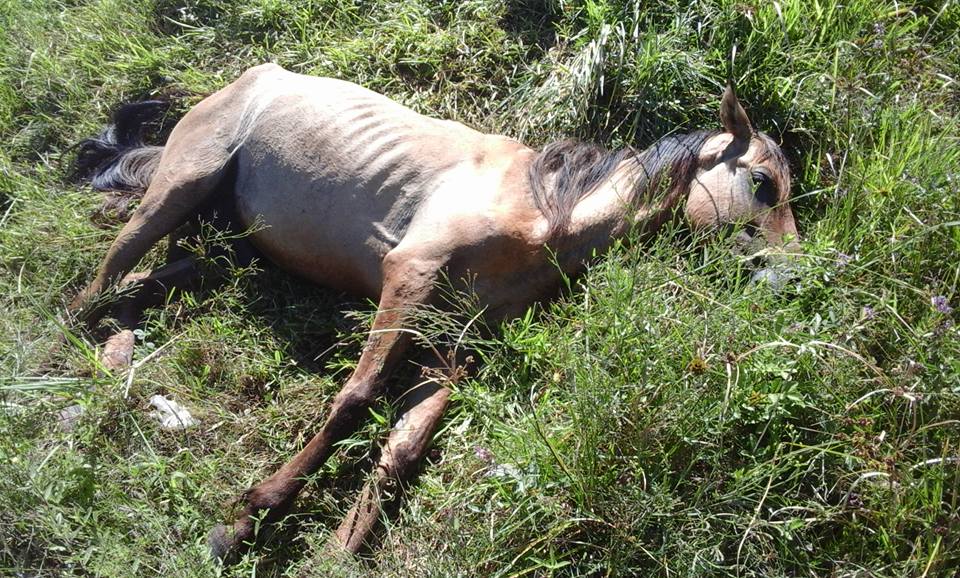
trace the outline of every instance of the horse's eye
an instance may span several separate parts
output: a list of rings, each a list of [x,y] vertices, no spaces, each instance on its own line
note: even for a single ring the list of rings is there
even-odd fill
[[[754,186],[754,194],[757,201],[771,207],[775,206],[778,202],[778,198],[774,184],[771,178],[764,174],[759,172],[754,172],[752,175]]]

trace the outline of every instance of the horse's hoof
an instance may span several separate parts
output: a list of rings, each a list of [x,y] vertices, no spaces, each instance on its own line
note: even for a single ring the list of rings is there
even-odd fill
[[[121,371],[129,367],[132,362],[135,340],[134,333],[130,330],[123,330],[111,336],[104,345],[103,351],[100,359],[102,366],[112,372]]]
[[[210,531],[207,540],[207,544],[211,558],[224,564],[229,564],[233,562],[237,556],[238,552],[238,542],[235,535],[234,528],[223,525],[218,525]]]

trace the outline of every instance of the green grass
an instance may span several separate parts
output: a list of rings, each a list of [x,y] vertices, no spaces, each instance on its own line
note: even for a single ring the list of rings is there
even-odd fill
[[[952,576],[960,565],[960,341],[956,324],[960,299],[960,4],[955,0],[907,3],[866,1],[694,2],[375,0],[0,0],[0,506],[0,575],[177,576],[637,576]],[[52,376],[37,370],[57,334],[62,306],[91,276],[115,233],[89,223],[99,197],[65,180],[70,145],[97,130],[117,102],[148,97],[168,97],[180,113],[252,65],[271,59],[295,71],[349,78],[419,110],[540,144],[565,136],[643,147],[666,132],[716,126],[720,88],[732,76],[755,124],[782,142],[793,167],[795,210],[805,246],[796,277],[781,291],[749,284],[750,268],[724,238],[696,244],[680,224],[649,243],[626,243],[595,263],[566,296],[502,327],[494,341],[472,336],[481,367],[456,386],[455,401],[423,474],[386,530],[382,546],[361,561],[328,556],[324,543],[366,476],[370,452],[389,429],[389,406],[345,444],[272,537],[233,568],[219,568],[205,559],[204,536],[239,492],[266,476],[302,446],[355,361],[373,306],[270,271],[236,270],[224,288],[184,297],[150,313],[138,343],[134,378],[96,374],[96,342],[84,334],[57,355],[64,367]],[[147,416],[146,399],[167,392],[192,408],[202,425],[183,433],[162,432]],[[63,433],[56,425],[57,411],[75,403],[86,409],[75,430]]]

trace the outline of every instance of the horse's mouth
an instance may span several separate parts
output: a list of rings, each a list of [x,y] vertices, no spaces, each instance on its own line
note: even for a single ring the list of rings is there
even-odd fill
[[[755,284],[764,283],[777,290],[781,289],[792,279],[796,277],[796,272],[794,264],[798,246],[795,241],[791,241],[787,246],[783,247],[770,244],[761,230],[753,224],[743,224],[732,236],[732,252],[748,261],[753,271],[750,283]]]

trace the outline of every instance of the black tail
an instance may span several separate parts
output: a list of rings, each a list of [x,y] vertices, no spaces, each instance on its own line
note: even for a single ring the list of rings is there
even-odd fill
[[[82,140],[77,146],[77,153],[72,173],[74,180],[89,181],[94,189],[104,191],[123,191],[138,196],[146,190],[157,167],[163,147],[146,145],[143,138],[145,128],[157,122],[169,106],[163,101],[152,100],[122,105],[112,114],[112,122],[98,136]]]

